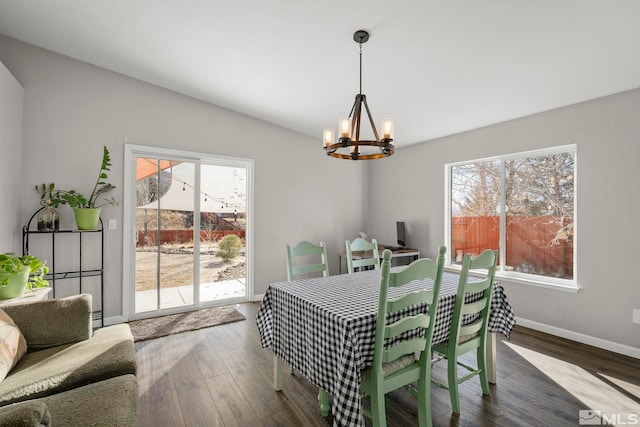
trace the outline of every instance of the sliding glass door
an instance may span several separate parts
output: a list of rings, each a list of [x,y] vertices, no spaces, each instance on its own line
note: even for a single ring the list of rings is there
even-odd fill
[[[129,311],[131,319],[196,309],[202,307],[247,300],[251,289],[249,269],[250,190],[251,162],[225,158],[220,158],[146,147],[127,146],[126,160],[131,169],[127,172],[129,193],[125,195],[127,216],[125,226],[132,234],[125,248],[129,262],[125,272],[126,292],[132,296]]]
[[[245,296],[247,271],[246,261],[247,197],[247,174],[245,168],[211,164],[202,164],[200,181],[201,185],[200,216],[200,248],[201,260],[199,264],[200,288],[200,302],[207,302]]]
[[[194,250],[194,230],[187,221],[194,215],[194,192],[190,186],[190,191],[175,191],[175,187],[181,182],[194,182],[196,163],[175,160],[136,156],[136,195],[135,218],[136,239],[135,262],[135,314],[139,313],[194,305],[195,284],[194,267],[198,255]]]

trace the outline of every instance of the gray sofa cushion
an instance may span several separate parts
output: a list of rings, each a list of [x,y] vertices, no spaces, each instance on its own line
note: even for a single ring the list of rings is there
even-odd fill
[[[40,399],[40,401],[45,402],[51,415],[52,426],[57,427],[99,426],[112,427],[137,426],[137,381],[135,375],[124,375]]]
[[[51,422],[50,415],[46,403],[41,401],[28,401],[18,403],[0,408],[0,425],[7,427],[51,427]]]
[[[95,383],[43,398],[21,402],[6,406],[0,408],[0,425],[11,427],[71,427],[88,426],[121,427],[137,425],[137,381],[135,375],[125,375]]]
[[[0,407],[15,402],[47,396],[121,375],[136,373],[136,359],[131,332],[127,323],[105,327],[97,330],[92,338],[72,344],[68,344],[27,353],[0,384]]]
[[[11,317],[26,339],[29,351],[33,351],[55,346],[68,344],[88,339],[92,336],[92,296],[87,293],[64,298],[38,301],[30,303],[11,305],[3,307],[4,311]]]

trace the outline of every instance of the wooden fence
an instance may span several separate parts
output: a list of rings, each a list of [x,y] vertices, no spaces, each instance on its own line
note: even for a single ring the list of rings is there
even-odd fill
[[[169,244],[174,243],[179,244],[193,241],[194,231],[186,229],[180,230],[160,230],[160,244]],[[216,241],[221,239],[228,234],[234,234],[244,240],[245,236],[245,230],[238,229],[236,230],[200,230],[200,241]],[[150,246],[156,246],[158,237],[156,230],[150,230],[147,232],[140,230],[138,232],[137,247]]]
[[[163,228],[160,232],[159,240],[161,244],[179,244],[190,243],[194,241],[193,220],[193,211],[161,210]],[[217,241],[229,234],[234,234],[244,240],[245,236],[245,229],[226,218],[222,214],[210,212],[201,212],[200,217],[200,241]],[[137,233],[137,247],[158,245],[158,234],[156,229],[157,213],[154,209],[141,209],[137,219],[139,229]],[[245,215],[241,212],[240,216]]]
[[[529,273],[550,275],[566,278],[572,277],[573,267],[573,240],[570,235],[563,239],[557,239],[560,230],[572,222],[565,219],[553,216],[507,216],[506,251],[505,249],[506,260],[504,264],[517,270]],[[460,254],[478,254],[485,249],[499,249],[499,225],[500,218],[496,216],[485,216],[483,217],[452,217],[452,249],[450,253],[454,261],[460,258]]]

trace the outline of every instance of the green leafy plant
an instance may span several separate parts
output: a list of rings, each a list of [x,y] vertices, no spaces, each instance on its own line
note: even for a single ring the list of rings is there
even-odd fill
[[[41,200],[46,203],[48,199],[55,208],[61,204],[67,204],[73,208],[98,208],[109,204],[117,206],[119,203],[112,197],[108,199],[105,195],[115,189],[116,187],[107,182],[108,177],[107,172],[110,171],[111,163],[110,153],[105,145],[103,151],[103,156],[100,168],[96,182],[90,195],[87,197],[83,194],[75,190],[55,190],[55,183],[36,185],[36,190],[41,196]]]
[[[66,201],[61,198],[58,191],[55,190],[55,183],[43,184],[34,186],[36,190],[40,195],[42,205],[51,205],[56,208],[62,204],[66,204]]]
[[[242,243],[240,238],[234,234],[228,234],[222,238],[218,244],[218,249],[215,256],[222,258],[225,262],[237,256],[239,252],[242,247]]]
[[[26,266],[29,267],[30,274],[26,285],[26,289],[40,288],[41,287],[48,286],[48,282],[44,277],[49,272],[49,268],[45,264],[45,263],[35,256],[27,255],[19,256],[12,253],[0,254],[0,273],[4,273],[0,279],[0,287],[5,287],[9,282],[9,276],[11,275],[18,274],[21,269]]]

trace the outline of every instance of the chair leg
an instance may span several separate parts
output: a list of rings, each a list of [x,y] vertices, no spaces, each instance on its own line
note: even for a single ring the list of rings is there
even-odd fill
[[[371,413],[372,423],[373,427],[387,427],[386,418],[385,395],[382,391],[382,387],[375,387],[372,391],[370,396],[371,404]]]
[[[457,362],[457,355],[449,355],[447,360],[448,364],[448,386],[453,413],[460,414],[459,396],[458,389]]]
[[[418,407],[419,427],[432,427],[431,393],[431,363],[429,359],[427,366],[427,371],[425,377],[417,381],[418,400]]]
[[[489,386],[487,373],[486,354],[485,350],[484,350],[483,346],[479,346],[477,350],[477,357],[478,367],[480,371],[479,375],[482,391],[485,396],[490,394],[489,390]]]
[[[289,369],[289,373],[290,375],[294,375],[294,371],[293,367],[290,366]]]
[[[329,415],[330,405],[330,399],[329,395],[325,390],[321,389],[319,389],[318,400],[319,400],[321,413],[323,417],[327,417]]]

